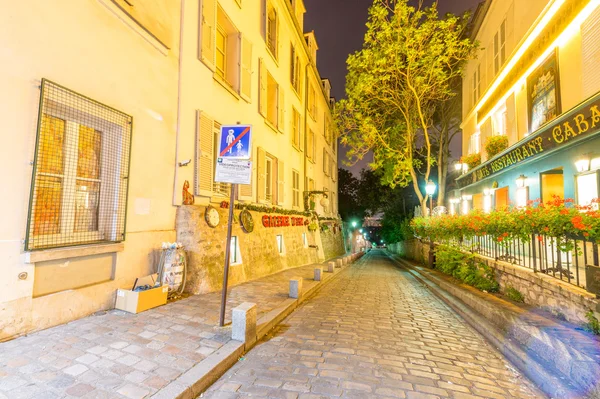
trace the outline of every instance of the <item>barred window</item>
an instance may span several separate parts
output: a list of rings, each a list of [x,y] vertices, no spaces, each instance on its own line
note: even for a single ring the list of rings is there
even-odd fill
[[[33,250],[103,242],[118,242],[124,240],[131,136],[132,130],[132,117],[47,80],[42,79],[41,97],[27,231],[25,250]]]

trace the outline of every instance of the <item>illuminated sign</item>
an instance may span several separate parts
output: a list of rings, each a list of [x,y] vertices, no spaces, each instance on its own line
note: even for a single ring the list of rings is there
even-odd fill
[[[457,179],[461,188],[500,172],[510,167],[549,151],[571,143],[584,137],[598,133],[600,126],[600,95],[597,95],[583,105],[563,115],[540,129],[538,133],[529,137],[522,143],[513,148],[507,150],[496,157]]]

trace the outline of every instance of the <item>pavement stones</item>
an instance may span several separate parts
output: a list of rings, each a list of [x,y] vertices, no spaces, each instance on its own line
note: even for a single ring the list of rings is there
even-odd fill
[[[104,312],[63,325],[37,332],[0,344],[0,399],[35,398],[45,399],[60,398],[134,399],[152,396],[178,378],[185,375],[197,365],[231,342],[232,327],[218,328],[221,292],[186,298],[136,315],[116,310]],[[231,288],[228,296],[226,324],[231,322],[232,309],[245,302],[257,303],[256,318],[258,319],[286,303],[290,277],[296,277],[313,282],[315,264],[291,269]]]
[[[203,399],[260,397],[273,398],[339,398],[382,399],[392,398],[425,399],[542,398],[529,381],[520,374],[474,330],[407,272],[399,268],[380,251],[372,251],[352,267],[343,270],[335,281],[324,287],[310,300],[305,302],[202,395]]]

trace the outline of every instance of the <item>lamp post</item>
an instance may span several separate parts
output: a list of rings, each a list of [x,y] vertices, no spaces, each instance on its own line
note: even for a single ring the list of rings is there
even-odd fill
[[[435,193],[436,189],[436,184],[431,180],[430,179],[426,186],[426,192],[427,194],[430,198],[430,213],[429,215],[431,218],[432,214],[432,204],[433,194]]]
[[[432,207],[433,195],[436,191],[436,187],[435,183],[431,180],[430,179],[426,186],[426,192],[427,194],[430,198],[430,212],[429,217],[432,217]],[[434,258],[434,246],[433,241],[430,236],[429,251],[429,267],[433,269],[435,261]]]

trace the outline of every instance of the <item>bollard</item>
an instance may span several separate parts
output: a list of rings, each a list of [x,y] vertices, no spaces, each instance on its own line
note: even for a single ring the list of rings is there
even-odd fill
[[[323,269],[322,267],[318,267],[314,269],[314,280],[317,281],[321,281],[322,279]]]
[[[335,267],[335,263],[333,262],[328,262],[327,267],[327,272],[332,273],[334,272]]]
[[[237,341],[244,342],[247,347],[252,346],[256,341],[257,305],[254,303],[245,302],[232,309],[232,339]]]
[[[343,262],[342,259],[337,259],[336,262],[336,266],[337,268],[341,268],[343,266]]]
[[[348,258],[349,257],[345,256],[343,258],[343,264],[346,265],[349,263]]]
[[[289,297],[292,298],[298,299],[301,297],[302,293],[302,288],[303,278],[301,277],[296,277],[291,279],[290,278],[289,293]]]

